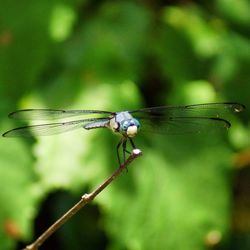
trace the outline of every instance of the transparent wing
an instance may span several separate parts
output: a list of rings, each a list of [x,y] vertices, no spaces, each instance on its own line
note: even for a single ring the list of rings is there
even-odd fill
[[[96,128],[105,127],[105,124],[109,121],[105,118],[99,118],[101,119],[96,118],[94,119],[89,119],[72,121],[59,123],[42,124],[38,125],[25,126],[17,128],[10,130],[3,134],[4,137],[21,137],[40,136],[44,136],[58,134],[69,131],[79,128],[85,128],[85,126],[89,125],[90,124],[97,124],[99,125],[89,127],[92,128]]]
[[[172,117],[218,117],[218,118],[231,113],[236,112],[240,112],[244,110],[245,106],[241,104],[237,103],[209,103],[207,104],[200,104],[180,106],[167,106],[148,108],[131,111],[129,111],[135,118],[139,118],[147,116],[152,118],[153,119],[159,117],[165,117],[166,119]]]
[[[10,118],[26,120],[47,120],[60,119],[85,115],[92,114],[105,114],[110,115],[113,113],[108,111],[90,110],[67,110],[47,109],[23,109],[25,110],[20,110],[10,113],[9,116]]]
[[[166,120],[158,118],[154,119],[154,120],[146,118],[140,118],[141,127],[141,131],[163,134],[185,134],[202,133],[202,134],[219,131],[222,131],[229,128],[232,125],[228,121],[221,118],[201,117],[172,117]]]

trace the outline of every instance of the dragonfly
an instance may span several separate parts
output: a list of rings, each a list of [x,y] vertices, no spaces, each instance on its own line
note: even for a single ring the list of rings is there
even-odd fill
[[[176,106],[162,106],[146,108],[128,111],[121,111],[117,112],[96,110],[71,110],[49,109],[28,109],[20,110],[10,113],[9,116],[11,118],[24,120],[37,121],[61,120],[62,121],[49,122],[33,125],[24,126],[15,128],[8,131],[3,134],[4,137],[15,137],[44,136],[58,134],[80,128],[87,130],[102,128],[107,128],[121,136],[120,140],[116,147],[116,151],[119,164],[121,165],[121,161],[119,151],[122,147],[123,163],[126,159],[126,153],[130,153],[127,149],[127,142],[129,142],[132,148],[136,148],[133,138],[141,131],[150,132],[154,132],[164,134],[178,134],[201,133],[208,133],[211,131],[228,129],[231,125],[229,121],[224,118],[228,113],[242,112],[246,107],[240,103],[230,102],[225,103],[214,103],[196,104]]]

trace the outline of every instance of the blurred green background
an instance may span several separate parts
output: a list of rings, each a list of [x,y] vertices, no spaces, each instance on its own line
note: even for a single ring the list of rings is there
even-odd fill
[[[152,106],[234,101],[250,106],[250,0],[174,1],[119,1],[57,0],[30,1],[0,0],[0,128],[2,132],[21,124],[8,118],[6,114],[17,109],[38,108],[124,110]],[[250,133],[249,126],[250,108],[243,113],[231,118],[233,128],[221,135],[166,136],[150,134],[136,137],[135,143],[143,152],[143,156],[133,162],[126,172],[46,242],[40,249],[76,250],[80,249],[137,250],[158,250],[250,249]],[[100,130],[93,131],[78,130],[60,135],[31,139],[0,138],[0,249],[7,250],[19,249],[31,242],[86,193],[95,187],[117,167],[115,148],[119,138],[108,131]]]

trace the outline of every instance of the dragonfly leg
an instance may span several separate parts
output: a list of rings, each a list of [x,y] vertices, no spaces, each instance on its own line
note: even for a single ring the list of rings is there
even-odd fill
[[[122,146],[123,146],[123,160],[125,163],[126,157],[126,153],[130,153],[129,154],[131,153],[126,149],[127,143],[127,139],[124,139]]]
[[[123,164],[126,160],[126,153],[131,154],[131,152],[127,150],[127,138],[125,137],[123,137],[119,142],[117,145],[116,149],[117,153],[117,157],[118,159],[119,165],[121,165],[121,161],[119,151],[120,147],[122,146],[123,162]],[[136,148],[134,143],[133,142],[131,138],[129,138],[131,144],[134,150]]]
[[[135,148],[136,150],[136,147],[132,139],[130,137],[129,140],[134,150]]]
[[[126,153],[130,154],[131,153],[127,150],[126,145],[127,147],[127,138],[124,138],[122,145],[123,149],[123,164],[126,160]],[[128,171],[127,166],[126,168],[127,173]]]
[[[119,153],[119,149],[122,143],[123,144],[124,143],[124,139],[122,138],[117,145],[116,149],[119,166],[120,164],[121,166],[121,162]]]

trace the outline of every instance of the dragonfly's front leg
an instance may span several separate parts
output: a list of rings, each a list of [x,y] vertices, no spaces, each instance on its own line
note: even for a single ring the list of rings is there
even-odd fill
[[[129,140],[131,144],[133,149],[136,149],[136,147],[132,139],[130,137]]]
[[[119,150],[120,147],[122,143],[123,145],[123,138],[122,138],[117,145],[116,149],[118,161],[119,163],[120,166],[121,164]]]
[[[127,143],[127,139],[124,139],[122,144],[123,150],[123,164],[126,160],[126,152],[129,153],[126,148]]]
[[[126,146],[127,148],[127,138],[125,137],[123,137],[119,142],[116,148],[118,161],[119,163],[119,165],[121,165],[121,161],[120,157],[119,150],[122,144],[122,152],[123,160],[122,164],[123,163],[126,161],[126,153],[130,154],[131,153],[127,150]]]
[[[119,155],[119,150],[122,144],[123,164],[126,160],[126,153],[131,154],[131,152],[127,150],[127,137],[123,137],[119,142],[116,148],[117,152],[117,156],[119,164],[120,165],[121,165],[120,154]],[[128,137],[132,147],[134,149],[136,148],[134,143],[131,138]]]

